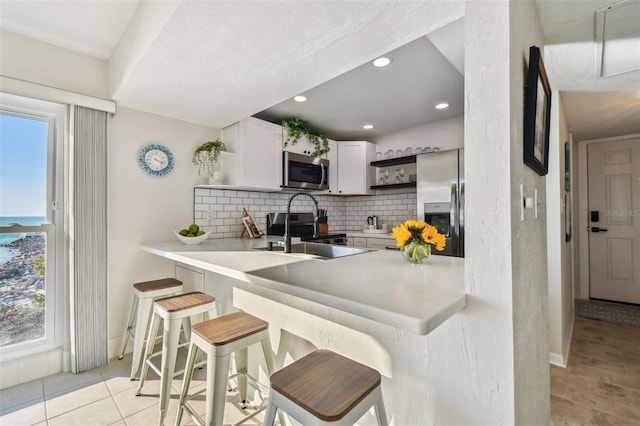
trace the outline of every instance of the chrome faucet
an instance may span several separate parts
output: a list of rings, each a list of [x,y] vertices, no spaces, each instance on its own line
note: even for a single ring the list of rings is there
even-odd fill
[[[315,238],[318,234],[318,226],[319,206],[317,201],[315,197],[310,194],[306,192],[300,192],[293,195],[289,198],[285,219],[285,223],[284,242],[285,245],[284,250],[285,253],[291,253],[291,243],[290,220],[290,213],[292,201],[298,196],[305,195],[311,198],[315,204],[314,225],[313,231],[313,235]]]

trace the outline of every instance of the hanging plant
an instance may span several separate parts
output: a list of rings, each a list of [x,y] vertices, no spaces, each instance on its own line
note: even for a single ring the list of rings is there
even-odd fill
[[[283,147],[287,147],[289,144],[294,145],[298,142],[300,138],[304,136],[316,148],[311,155],[314,156],[320,156],[330,151],[330,147],[328,141],[325,135],[314,129],[309,128],[305,122],[297,118],[291,118],[282,121],[281,124],[285,136],[283,139]]]
[[[220,153],[226,149],[225,145],[219,138],[215,140],[203,143],[196,148],[193,154],[192,160],[193,164],[198,166],[198,174],[199,176],[204,169],[209,176],[213,175],[214,169],[214,165],[217,163]]]

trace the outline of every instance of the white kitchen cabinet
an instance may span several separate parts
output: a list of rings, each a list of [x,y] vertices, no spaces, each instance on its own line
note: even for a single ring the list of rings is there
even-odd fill
[[[315,146],[309,142],[307,138],[303,136],[294,144],[288,144],[285,148],[283,145],[283,151],[291,152],[296,153],[303,155],[311,155],[315,150]],[[283,134],[283,138],[287,136]]]
[[[251,117],[223,128],[221,137],[226,146],[227,151],[235,153],[235,156],[223,159],[224,179],[224,184],[241,188],[271,190],[280,190],[282,182],[282,135],[281,126]]]
[[[183,283],[183,291],[186,293],[196,291],[204,292],[204,273],[201,269],[188,265],[176,263],[175,270],[175,278]]]
[[[326,157],[329,161],[329,188],[327,193],[332,194],[338,194],[338,154],[337,141],[329,140],[330,151],[326,154]]]
[[[373,161],[375,156],[375,144],[365,141],[337,141],[338,167],[338,195],[364,195],[373,193],[370,187],[372,185],[375,171],[369,166],[371,161]]]
[[[366,248],[377,249],[383,249],[392,248],[396,247],[396,243],[394,239],[389,237],[390,238],[381,238],[378,237],[374,238],[366,238]]]
[[[353,247],[366,248],[367,246],[367,238],[359,237],[351,237],[350,240],[352,241],[352,245]]]

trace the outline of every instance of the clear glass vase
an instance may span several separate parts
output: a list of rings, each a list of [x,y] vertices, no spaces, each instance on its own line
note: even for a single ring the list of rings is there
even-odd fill
[[[408,262],[416,264],[424,264],[430,255],[431,253],[431,245],[429,244],[417,241],[411,241],[400,249],[403,256]]]

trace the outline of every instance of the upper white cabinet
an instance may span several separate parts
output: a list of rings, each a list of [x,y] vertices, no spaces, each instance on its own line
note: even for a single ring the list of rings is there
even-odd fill
[[[322,157],[326,157],[329,161],[329,189],[326,193],[333,194],[338,194],[338,154],[337,141],[329,140],[330,151]]]
[[[280,190],[282,182],[282,133],[281,126],[251,117],[249,117],[222,129],[221,137],[228,151],[237,155],[223,160],[224,172],[224,184],[237,187],[270,190]]]
[[[300,154],[305,155],[311,155],[315,150],[315,146],[309,142],[307,138],[303,136],[294,144],[289,143],[285,148],[283,145],[283,151],[291,152]]]
[[[342,195],[364,195],[373,193],[370,188],[374,179],[374,170],[369,166],[370,162],[374,160],[375,154],[375,144],[365,141],[339,141],[337,144],[337,173],[338,189],[337,194]]]

